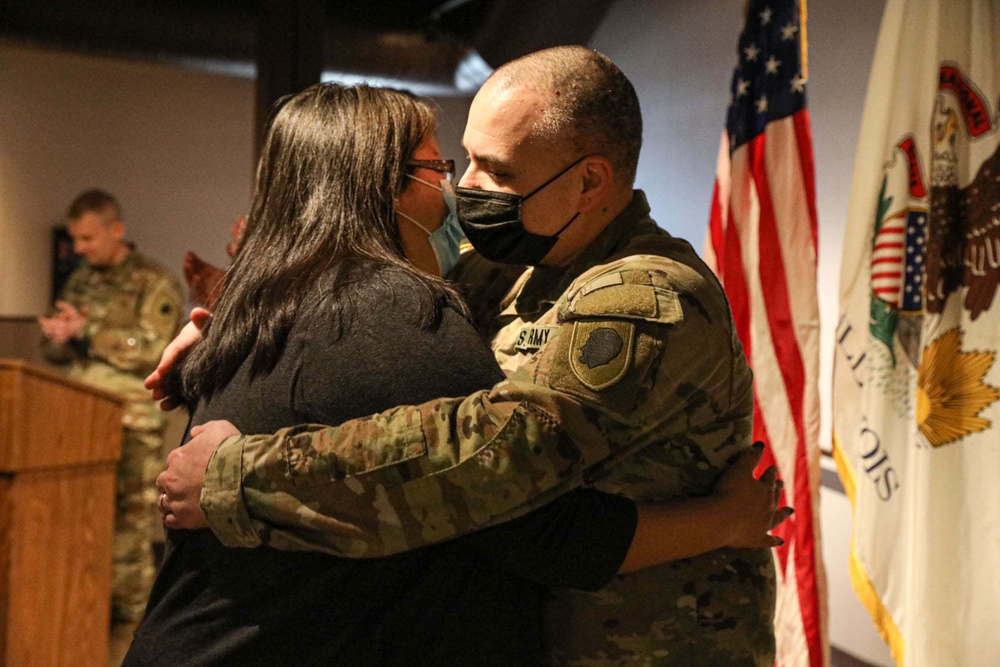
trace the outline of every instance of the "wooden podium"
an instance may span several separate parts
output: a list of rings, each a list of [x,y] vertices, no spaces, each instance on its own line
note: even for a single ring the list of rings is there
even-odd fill
[[[83,665],[102,667],[107,664],[116,464],[120,455],[122,398],[24,362],[0,359],[0,667]]]

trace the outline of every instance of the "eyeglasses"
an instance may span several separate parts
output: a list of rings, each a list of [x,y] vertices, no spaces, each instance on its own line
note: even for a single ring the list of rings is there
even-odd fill
[[[441,160],[410,160],[406,162],[406,166],[413,167],[424,168],[436,171],[445,174],[448,181],[452,181],[455,174],[455,161],[451,159],[443,159]]]

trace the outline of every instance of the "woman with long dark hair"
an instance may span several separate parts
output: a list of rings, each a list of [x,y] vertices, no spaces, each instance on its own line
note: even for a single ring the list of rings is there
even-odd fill
[[[285,102],[276,113],[264,145],[258,171],[256,193],[242,243],[227,276],[211,325],[205,330],[203,342],[194,349],[182,372],[186,396],[206,399],[230,382],[248,355],[252,375],[273,370],[305,299],[316,291],[320,278],[333,311],[325,314],[336,319],[351,300],[349,286],[366,281],[400,281],[413,287],[417,295],[418,327],[425,328],[439,322],[444,305],[462,309],[462,302],[442,279],[414,266],[404,255],[403,239],[397,217],[397,197],[418,185],[407,177],[416,170],[406,164],[426,137],[432,153],[437,153],[434,112],[425,101],[402,92],[383,88],[317,85]]]

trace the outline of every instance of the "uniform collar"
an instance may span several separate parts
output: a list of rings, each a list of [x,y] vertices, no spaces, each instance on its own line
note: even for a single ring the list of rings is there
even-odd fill
[[[626,245],[632,237],[644,230],[649,225],[655,226],[649,216],[650,210],[645,194],[640,190],[635,190],[631,201],[569,265],[556,267],[538,266],[530,268],[518,281],[511,292],[517,296],[506,303],[501,315],[515,315],[524,319],[530,319],[550,309],[565,291],[581,274],[608,259]]]
[[[122,262],[114,266],[96,267],[86,264],[89,269],[97,275],[110,276],[115,276],[123,274],[131,274],[136,264],[137,253],[134,249],[130,247],[127,254]]]

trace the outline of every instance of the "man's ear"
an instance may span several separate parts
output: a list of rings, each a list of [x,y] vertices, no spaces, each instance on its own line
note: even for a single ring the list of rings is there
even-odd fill
[[[116,219],[109,223],[110,229],[115,239],[119,241],[123,241],[125,236],[125,229],[124,225],[121,221]]]
[[[611,191],[614,177],[613,167],[608,159],[599,155],[587,156],[583,162],[584,168],[584,174],[578,209],[581,212],[587,212],[601,205]]]

